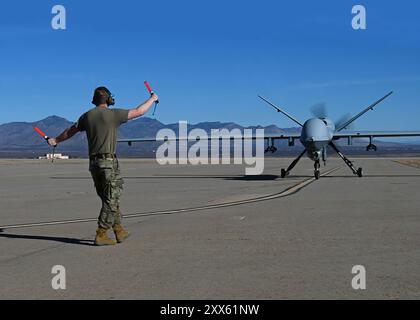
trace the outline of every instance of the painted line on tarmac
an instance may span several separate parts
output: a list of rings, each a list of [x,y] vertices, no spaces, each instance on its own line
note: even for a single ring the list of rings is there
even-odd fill
[[[235,201],[197,207],[185,208],[150,212],[146,212],[123,215],[123,218],[127,219],[141,217],[159,215],[166,215],[170,214],[190,212],[206,210],[229,207],[246,204],[253,203],[275,199],[289,196],[296,193],[316,180],[313,176],[292,186],[278,193],[247,199]],[[0,226],[0,231],[8,229],[26,228],[33,227],[60,225],[91,222],[96,222],[98,218],[84,218],[82,219],[62,220],[56,221],[42,222],[23,224],[10,225]],[[321,177],[334,172],[342,167],[336,167],[321,174]]]

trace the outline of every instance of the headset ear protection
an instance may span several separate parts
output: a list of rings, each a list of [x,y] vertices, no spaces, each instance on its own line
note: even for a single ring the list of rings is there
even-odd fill
[[[99,88],[95,89],[94,98],[93,96],[92,104],[98,105],[99,103],[97,102],[102,101],[103,96],[102,92],[105,92],[106,94],[106,99],[105,103],[109,106],[113,105],[115,104],[115,100],[111,92],[105,87],[97,87]]]
[[[108,106],[114,105],[115,104],[115,100],[111,92],[106,88],[105,89],[105,90],[107,94],[108,95],[107,100],[106,102]]]

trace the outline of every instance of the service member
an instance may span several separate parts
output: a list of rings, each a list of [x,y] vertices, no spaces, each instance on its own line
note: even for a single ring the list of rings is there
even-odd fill
[[[127,121],[144,115],[158,98],[156,94],[152,93],[151,97],[134,109],[124,109],[108,108],[116,103],[112,94],[106,87],[99,87],[95,89],[92,102],[96,107],[83,114],[75,124],[62,132],[58,137],[49,139],[48,142],[51,146],[55,146],[60,143],[70,138],[80,131],[85,131],[87,136],[90,162],[89,169],[93,179],[96,191],[102,202],[102,206],[98,220],[98,227],[96,232],[95,245],[113,245],[121,242],[129,236],[129,232],[122,227],[121,220],[120,199],[123,186],[123,180],[120,174],[119,163],[116,155],[117,133],[118,127]],[[107,231],[112,228],[115,234],[116,241],[108,237]]]

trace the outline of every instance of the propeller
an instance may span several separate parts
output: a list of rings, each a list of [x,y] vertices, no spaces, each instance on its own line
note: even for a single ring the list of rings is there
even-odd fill
[[[321,102],[314,105],[310,108],[311,112],[315,117],[320,118],[327,118],[328,114],[326,104],[325,102]],[[350,113],[347,113],[342,116],[336,121],[335,122],[335,126],[338,127],[345,123],[353,117]],[[353,123],[351,124],[344,129],[348,130],[352,130],[354,129],[354,125]]]
[[[320,102],[322,103],[318,103],[312,106],[311,109],[310,109],[313,115],[318,118],[325,118],[327,117],[326,104],[325,102]]]
[[[314,105],[310,108],[311,112],[315,117],[319,118],[324,119],[328,117],[327,107],[325,102],[321,102]],[[342,116],[334,123],[336,128],[340,127],[352,118],[352,115],[349,113],[347,113]],[[328,145],[322,149],[322,159],[324,163],[324,167],[325,166],[327,158],[327,154],[329,153],[330,149],[330,145]],[[354,124],[352,123],[343,129],[348,130],[354,130]]]
[[[336,128],[341,127],[341,125],[346,123],[346,122],[352,118],[352,115],[350,113],[346,113],[346,114],[340,117],[335,123]],[[354,130],[354,123],[352,123],[343,129],[346,130]]]

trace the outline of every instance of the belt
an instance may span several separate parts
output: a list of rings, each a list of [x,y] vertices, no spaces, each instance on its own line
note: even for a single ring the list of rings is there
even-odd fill
[[[117,158],[116,154],[104,153],[102,154],[98,154],[90,155],[89,158],[91,160],[100,160],[107,159],[112,158],[110,159],[115,159]]]

